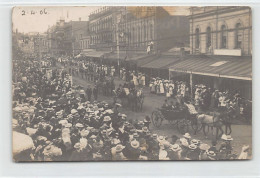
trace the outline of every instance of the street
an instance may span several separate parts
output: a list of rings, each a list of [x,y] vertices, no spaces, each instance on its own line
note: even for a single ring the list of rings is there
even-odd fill
[[[122,113],[125,113],[128,117],[128,119],[132,118],[133,119],[143,120],[147,114],[150,118],[152,113],[156,108],[160,108],[163,105],[165,98],[164,96],[160,96],[153,94],[151,94],[148,87],[145,87],[143,91],[145,96],[142,112],[134,112],[129,109],[121,108],[118,110]],[[252,146],[252,126],[244,124],[238,124],[236,125],[232,125],[232,137],[235,139],[232,141],[233,149],[236,153],[240,153],[242,145],[248,145]],[[163,135],[167,137],[172,137],[170,136],[175,135],[180,138],[183,136],[179,132],[176,127],[169,123],[168,121],[164,120],[160,128],[155,128],[151,122],[150,127],[153,133],[155,133],[159,135]],[[201,141],[208,144],[212,144],[212,140],[216,137],[212,133],[211,128],[206,138],[203,133],[202,130],[194,136],[192,128],[188,128],[192,137]],[[89,82],[77,76],[73,76],[73,84],[82,86],[86,89],[90,84],[93,88],[93,82]],[[99,94],[98,99],[100,101],[104,100],[112,103],[113,100],[112,97],[107,97]],[[116,88],[124,82],[117,77],[115,77]]]

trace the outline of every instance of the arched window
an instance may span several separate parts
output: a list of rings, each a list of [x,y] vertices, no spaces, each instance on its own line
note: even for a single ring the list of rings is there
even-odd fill
[[[150,40],[153,40],[153,24],[150,24]]]
[[[243,31],[239,28],[241,28],[241,23],[237,23],[235,27],[235,48],[237,48],[241,49],[242,45],[242,37]]]
[[[212,41],[211,38],[211,27],[207,27],[206,34],[206,40],[207,38],[206,44],[208,50],[211,46]]]
[[[146,33],[147,35],[146,30],[146,25],[144,25],[144,42],[148,41],[147,40],[147,36]]]
[[[196,28],[195,33],[195,48],[199,48],[200,46],[200,32],[199,28]]]
[[[131,39],[132,43],[135,43],[135,28],[132,29],[132,34],[131,38],[132,40]]]
[[[139,25],[137,33],[138,35],[138,44],[136,45],[140,46],[141,40],[141,29]]]
[[[221,48],[227,48],[227,29],[225,25],[222,25],[221,28]]]

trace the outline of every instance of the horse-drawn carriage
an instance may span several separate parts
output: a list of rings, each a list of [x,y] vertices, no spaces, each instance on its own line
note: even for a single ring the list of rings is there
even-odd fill
[[[179,109],[174,109],[158,108],[154,111],[152,113],[152,117],[151,115],[153,125],[158,128],[161,126],[163,121],[166,120],[171,124],[176,125],[180,133],[183,134],[189,131],[190,127],[196,132],[196,131],[201,129],[201,126],[197,124],[197,118],[196,120],[197,113],[195,112],[191,112],[187,105],[184,105],[184,106],[177,108]]]
[[[134,111],[142,111],[142,109],[144,101],[144,95],[142,90],[138,90],[134,91],[135,90],[131,90],[128,88],[123,88],[123,89],[119,91],[115,91],[114,93],[114,97],[117,102],[121,103],[123,107],[127,108],[128,107]],[[118,98],[121,101],[117,101]]]

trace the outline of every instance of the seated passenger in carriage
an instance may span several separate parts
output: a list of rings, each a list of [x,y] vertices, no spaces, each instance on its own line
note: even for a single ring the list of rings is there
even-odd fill
[[[166,98],[165,101],[163,105],[162,104],[162,109],[170,110],[168,109],[170,109],[170,105],[168,104],[168,100]]]

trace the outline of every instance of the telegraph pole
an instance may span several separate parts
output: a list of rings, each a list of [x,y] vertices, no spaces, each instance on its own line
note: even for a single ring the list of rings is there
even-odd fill
[[[116,20],[116,39],[117,53],[118,67],[118,73],[120,76],[120,55],[119,40],[119,25],[121,18],[121,16],[120,11],[118,15],[117,13]]]

